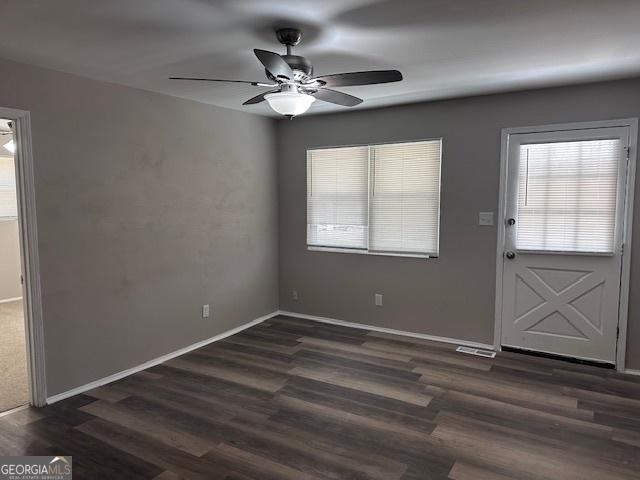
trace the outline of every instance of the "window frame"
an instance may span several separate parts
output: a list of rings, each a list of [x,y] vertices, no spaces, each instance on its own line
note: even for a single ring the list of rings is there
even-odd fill
[[[621,156],[616,164],[616,187],[613,218],[614,228],[611,232],[611,250],[582,249],[536,248],[522,247],[518,246],[521,220],[511,232],[509,239],[512,243],[511,248],[518,253],[528,254],[609,257],[615,256],[621,242],[618,217],[620,213],[620,209],[624,209],[624,181],[619,170],[626,168],[625,159]],[[559,144],[614,140],[623,140],[621,136],[615,134],[616,127],[605,127],[598,129],[584,129],[568,130],[568,138],[563,138],[563,132],[557,133],[558,137],[551,141],[534,141],[518,143],[518,148],[520,153],[523,146]],[[519,218],[521,207],[517,197],[509,215],[514,218]],[[518,178],[514,178],[512,187],[515,187],[516,196],[520,194],[520,186]],[[594,131],[603,131],[601,135],[590,135]],[[612,129],[612,133],[604,132],[607,128]],[[557,132],[538,132],[542,134],[549,134]],[[537,133],[521,134],[522,135],[537,135]],[[521,171],[514,172],[516,177]],[[585,138],[576,139],[578,135]]]
[[[585,140],[605,140],[616,138],[616,131],[627,127],[604,121],[600,122],[575,123],[575,128],[554,129],[552,124],[546,131],[542,126],[527,132],[527,128],[508,129],[508,136],[529,136],[535,139],[539,135],[554,135],[557,141],[551,142],[546,141],[538,142],[534,141],[525,143],[549,143],[564,142],[565,138]],[[523,254],[575,256],[611,257],[622,253],[624,243],[623,232],[626,227],[626,220],[616,220],[617,224],[614,236],[612,252],[559,250],[555,249],[544,250],[521,248],[517,247],[517,229],[510,229],[503,233],[502,243],[505,250],[511,250]],[[508,199],[511,192],[518,191],[516,175],[508,176],[511,166],[507,165],[505,172],[505,182],[504,191],[500,193],[500,201],[505,203],[499,207],[505,218],[517,218],[518,208],[517,203],[510,203]],[[625,198],[627,186],[618,171],[617,204],[615,216],[622,215],[625,210]],[[506,163],[513,154],[514,142],[507,144]],[[625,158],[620,158],[621,164],[619,168],[628,168],[629,157],[624,165]],[[608,129],[611,132],[603,132]]]
[[[347,253],[363,255],[397,257],[428,259],[439,259],[440,249],[441,216],[442,182],[443,142],[443,137],[433,137],[429,138],[369,143],[338,145],[330,145],[315,147],[310,147],[306,149],[306,153],[307,167],[309,164],[310,156],[312,151],[356,147],[368,147],[367,204],[367,247],[363,249],[359,248],[339,247],[312,245],[307,244],[307,251],[325,252],[334,253]],[[433,142],[438,141],[440,145],[439,151],[438,194],[438,207],[437,230],[436,234],[437,242],[437,255],[425,253],[413,252],[401,252],[369,250],[370,239],[370,234],[369,230],[370,226],[371,209],[372,181],[373,170],[371,167],[371,148],[376,146],[428,142]],[[305,176],[305,186],[306,202],[308,198],[309,184],[309,177],[307,173]],[[306,225],[308,227],[308,212]],[[307,202],[304,206],[308,207]]]

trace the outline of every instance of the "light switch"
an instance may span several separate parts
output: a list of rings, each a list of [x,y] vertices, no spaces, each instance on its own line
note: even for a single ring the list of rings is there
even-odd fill
[[[479,225],[484,226],[493,226],[494,224],[494,212],[479,212]]]

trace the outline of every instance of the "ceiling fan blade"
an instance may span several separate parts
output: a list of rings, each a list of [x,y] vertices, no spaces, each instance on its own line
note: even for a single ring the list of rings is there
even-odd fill
[[[333,90],[329,89],[321,88],[314,93],[312,95],[321,100],[327,102],[349,107],[355,106],[363,102],[363,100],[357,97]]]
[[[238,83],[249,84],[254,86],[269,87],[273,87],[277,85],[271,84],[260,82],[243,81],[239,80],[215,79],[205,78],[183,77],[171,77],[168,79],[177,80],[202,81],[213,82],[223,82]]]
[[[381,70],[377,71],[373,71],[355,72],[327,75],[315,78],[324,82],[325,82],[326,86],[333,87],[353,86],[374,84],[387,83],[401,81],[403,77],[400,71],[394,70]]]
[[[290,80],[294,80],[294,73],[290,67],[281,56],[276,53],[258,49],[254,49],[255,55],[264,66],[268,72],[272,74],[275,78],[282,77]]]
[[[243,105],[248,105],[260,103],[264,101],[265,101],[265,95],[272,93],[274,93],[280,91],[279,89],[274,89],[260,94],[251,98],[243,103]]]

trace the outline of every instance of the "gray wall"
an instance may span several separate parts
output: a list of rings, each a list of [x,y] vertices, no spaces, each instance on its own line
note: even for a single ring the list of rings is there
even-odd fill
[[[463,99],[341,114],[301,117],[291,122],[273,120],[1,60],[0,106],[30,110],[32,118],[39,242],[43,294],[48,392],[49,396],[123,370],[270,313],[278,308],[326,316],[398,329],[490,343],[492,339],[496,229],[477,226],[477,211],[497,209],[500,127],[638,116],[640,112],[640,80],[635,80]],[[308,147],[414,139],[444,136],[441,258],[428,260],[307,252],[305,242],[305,151]],[[628,367],[640,369],[640,298],[633,293],[640,280],[640,262],[633,261],[628,354]],[[200,319],[200,306],[210,302],[214,316],[208,321]],[[640,251],[640,222],[634,223],[634,250]],[[373,307],[374,292],[384,293],[385,307]],[[297,289],[301,298],[293,303],[290,290]]]
[[[486,343],[493,343],[495,283],[496,228],[477,226],[478,211],[497,211],[498,201],[501,128],[541,124],[634,117],[640,116],[640,79],[468,98],[355,112],[304,117],[278,123],[280,231],[280,309],[409,331]],[[440,258],[428,260],[306,251],[306,167],[305,150],[312,147],[422,139],[442,136],[443,140]],[[640,221],[634,222],[634,243],[627,362],[627,368],[640,368],[640,295],[635,294],[640,285]],[[384,307],[374,307],[374,293],[384,293]],[[640,218],[640,195],[636,195],[635,217]],[[291,292],[298,290],[299,300],[293,302]]]
[[[0,61],[0,106],[30,110],[32,122],[40,260],[45,334],[48,395],[53,395],[125,369],[215,335],[278,309],[277,242],[277,169],[275,153],[275,129],[274,120],[6,61]],[[201,304],[212,305],[212,319],[201,320]]]
[[[8,299],[22,296],[22,287],[20,281],[21,267],[18,228],[18,224],[17,220],[10,220],[4,221],[0,220],[0,301]]]

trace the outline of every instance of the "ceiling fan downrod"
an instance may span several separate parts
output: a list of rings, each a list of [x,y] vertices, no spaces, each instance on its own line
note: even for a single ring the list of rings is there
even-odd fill
[[[299,29],[293,28],[281,28],[276,30],[276,36],[278,40],[281,44],[285,45],[287,50],[287,55],[292,55],[293,47],[299,44],[302,38],[302,33]]]

